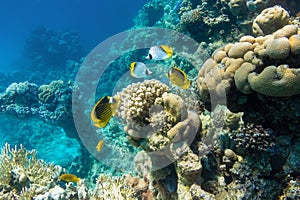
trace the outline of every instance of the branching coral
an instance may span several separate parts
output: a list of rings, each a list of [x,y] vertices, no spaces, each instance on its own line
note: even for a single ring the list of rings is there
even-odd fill
[[[6,143],[2,150],[0,157],[0,175],[0,190],[3,196],[8,195],[12,191],[14,191],[15,195],[20,195],[21,192],[28,189],[33,190],[39,187],[44,187],[48,188],[52,187],[55,182],[58,178],[62,168],[57,167],[52,164],[48,164],[43,161],[36,158],[36,150],[28,151],[20,144],[20,148],[15,147],[11,149],[10,145]]]
[[[122,200],[131,200],[135,199],[134,196],[135,190],[131,187],[127,186],[127,183],[125,177],[114,177],[110,175],[100,175],[97,179],[97,181],[96,186],[92,195],[92,199],[96,199],[94,200],[101,199]]]

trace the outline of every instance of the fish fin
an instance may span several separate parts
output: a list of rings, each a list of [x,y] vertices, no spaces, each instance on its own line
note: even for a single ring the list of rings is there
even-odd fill
[[[153,73],[148,69],[146,69],[146,75],[149,75]]]
[[[94,123],[93,125],[98,128],[101,128],[99,123]]]
[[[102,127],[100,128],[105,128],[109,122],[111,120],[106,120],[108,121],[100,122],[99,121],[99,125]]]
[[[134,77],[135,77],[134,73],[135,65],[136,67],[136,62],[132,62],[129,67],[130,69],[130,74]]]
[[[191,83],[189,80],[185,80],[183,85],[182,88],[183,89],[188,89],[190,87]]]
[[[173,54],[173,49],[170,47],[166,45],[161,45],[160,47],[162,48],[165,53],[166,51],[167,57],[168,55],[168,58],[172,56]]]

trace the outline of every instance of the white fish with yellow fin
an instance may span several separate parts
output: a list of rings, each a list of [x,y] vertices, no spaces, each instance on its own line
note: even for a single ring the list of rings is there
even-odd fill
[[[189,88],[191,84],[189,79],[188,79],[186,74],[185,73],[185,72],[178,68],[174,66],[170,68],[170,69],[166,75],[169,79],[173,85],[177,86],[183,89],[187,89]]]
[[[160,45],[158,46],[154,46],[149,49],[149,52],[147,57],[145,58],[148,59],[159,60],[163,60],[169,58],[173,55],[173,49],[170,47],[166,45]]]
[[[106,127],[112,116],[114,116],[116,112],[116,110],[119,104],[119,97],[115,96],[117,97],[104,96],[96,103],[91,112],[91,119],[96,127],[101,128],[99,127],[103,128]]]
[[[147,67],[144,63],[140,62],[132,62],[130,65],[130,73],[133,77],[138,78],[144,78],[148,76],[153,73],[147,68]]]

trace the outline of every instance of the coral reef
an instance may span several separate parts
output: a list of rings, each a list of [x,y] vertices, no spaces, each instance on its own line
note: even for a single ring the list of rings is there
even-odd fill
[[[139,151],[134,158],[135,174],[118,177],[98,173],[109,169],[100,163],[91,159],[86,151],[76,158],[69,168],[81,179],[78,183],[61,183],[58,178],[61,173],[70,173],[63,169],[36,159],[36,151],[26,151],[23,146],[13,149],[5,145],[0,156],[0,198],[7,199],[21,198],[26,199],[218,199],[295,199],[299,198],[300,134],[299,111],[300,105],[300,53],[299,18],[294,16],[299,8],[299,1],[271,0],[170,0],[164,1],[152,0],[143,7],[135,21],[136,27],[151,26],[170,28],[189,35],[210,51],[216,49],[202,67],[189,92],[178,91],[156,80],[148,80],[131,84],[126,81],[122,82],[120,87],[126,87],[116,94],[121,100],[118,110],[107,129],[94,131],[95,135],[101,135],[106,142],[103,148],[120,149],[124,152],[131,148],[130,153]],[[69,137],[76,137],[71,110],[71,92],[77,89],[68,80],[76,75],[67,75],[67,79],[54,81],[49,84],[40,85],[28,82],[12,83],[0,96],[0,112],[7,116],[14,116],[22,119],[35,117],[49,123],[62,127]],[[100,94],[111,95],[110,86],[129,69],[123,64],[139,58],[146,53],[142,50],[120,57],[112,63],[113,69],[106,70],[97,89]],[[70,34],[57,34],[42,28],[31,41],[36,41],[41,33],[41,44],[50,34],[54,37],[53,41],[48,41],[46,46],[54,45],[47,57],[40,57],[33,52],[32,57],[46,64],[48,58],[56,56],[55,51],[66,53],[64,44],[62,49],[56,49],[58,38],[65,40],[69,37],[74,39],[76,48],[76,39]],[[211,109],[211,93],[224,97],[222,92],[226,93],[226,104],[218,111]],[[114,153],[108,152],[109,166],[122,168],[127,165],[114,157]],[[66,66],[71,73],[80,67],[78,63],[70,61]],[[89,71],[102,60],[96,58],[91,66],[80,66]],[[206,137],[215,133],[214,143],[206,144]],[[23,134],[30,134],[30,128],[20,124]],[[141,36],[136,36],[134,42],[144,42]],[[130,160],[131,156],[123,156],[122,159]],[[198,91],[200,95],[188,93]],[[7,82],[6,78],[1,76],[0,79]],[[278,3],[282,6],[270,7]],[[54,60],[55,64],[64,61]],[[88,82],[85,86],[96,84]],[[176,61],[181,59],[174,55]],[[86,125],[80,129],[87,130]],[[131,145],[138,148],[132,150]],[[222,119],[222,113],[227,115]],[[120,68],[114,67],[121,64]]]
[[[18,118],[23,118],[28,117],[32,118],[36,117],[40,118],[44,121],[61,127],[65,130],[66,134],[70,137],[77,137],[75,128],[72,124],[71,103],[71,96],[73,89],[72,82],[66,83],[60,80],[52,81],[49,85],[45,85],[39,86],[33,83],[25,82],[17,83],[13,83],[9,86],[7,88],[4,93],[0,95],[0,101],[1,105],[0,109],[0,113],[5,114],[9,114]]]
[[[26,193],[33,192],[37,190],[41,192],[50,188],[54,185],[60,174],[62,169],[58,166],[54,166],[53,164],[48,164],[36,158],[36,150],[28,151],[21,145],[20,148],[15,147],[11,149],[10,144],[6,144],[2,149],[0,163],[1,167],[0,168],[1,175],[0,178],[0,197],[7,199],[12,199],[24,196]]]
[[[268,129],[264,129],[263,127],[259,125],[250,124],[246,126],[240,131],[234,131],[229,134],[232,139],[233,139],[235,143],[235,147],[241,152],[242,150],[246,150],[250,153],[255,153],[258,151],[267,151],[267,149],[271,149],[275,144],[274,134],[272,130]]]
[[[200,176],[202,167],[197,154],[190,149],[191,142],[200,132],[201,122],[197,113],[187,110],[187,106],[180,96],[168,92],[168,87],[162,84],[159,81],[149,80],[139,83],[130,85],[117,94],[123,101],[119,104],[120,116],[126,125],[124,129],[130,142],[135,146],[139,146],[144,150],[143,154],[139,153],[135,159],[135,164],[141,174],[147,174],[147,170],[152,170],[151,175],[151,184],[161,188],[165,193],[158,192],[158,198],[167,198],[173,195],[181,195],[181,192],[175,193],[176,189],[170,189],[165,186],[164,179],[170,179],[174,180],[178,179],[178,186],[176,186],[178,191],[185,190],[189,193],[186,185],[190,186],[194,183],[201,184],[201,178]],[[173,164],[177,172],[168,176],[165,171],[169,171]],[[151,83],[151,87],[144,87]],[[134,112],[139,110],[142,112]],[[138,103],[143,101],[143,104]]]
[[[65,66],[67,60],[79,61],[84,54],[83,50],[79,42],[78,36],[76,34],[69,32],[58,33],[50,29],[48,29],[43,26],[39,26],[34,30],[30,36],[26,41],[24,47],[25,55],[32,61],[31,68],[38,69],[44,69],[42,70],[57,68],[61,68]]]
[[[136,199],[137,196],[142,186],[142,181],[140,181],[139,186],[131,187],[128,183],[127,177],[116,177],[109,175],[100,175],[97,179],[96,186],[89,190],[85,184],[85,180],[81,179],[78,183],[69,182],[67,183],[63,183],[59,180],[60,174],[66,171],[62,167],[45,162],[42,160],[37,159],[37,153],[35,150],[27,151],[21,144],[19,149],[18,147],[11,148],[9,144],[5,144],[0,155],[0,174],[1,172],[0,181],[0,199],[35,199],[39,200],[46,199],[60,200],[75,199],[85,200],[92,199]],[[144,190],[147,190],[148,184],[144,185]]]
[[[289,23],[290,17],[287,11],[283,8],[279,6],[273,6],[275,7],[271,7],[264,10],[254,19],[252,27],[254,35],[259,36],[270,34],[281,28]]]

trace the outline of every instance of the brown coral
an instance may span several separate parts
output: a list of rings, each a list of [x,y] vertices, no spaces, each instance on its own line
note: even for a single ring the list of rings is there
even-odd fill
[[[262,11],[255,19],[252,26],[253,32],[256,36],[269,34],[279,29],[288,24],[289,20],[289,15],[287,11],[283,8],[279,6],[273,6],[275,7],[268,8]]]
[[[285,97],[294,95],[300,93],[299,82],[299,56],[298,52],[300,39],[297,33],[297,27],[294,25],[288,25],[276,31],[272,35],[260,36],[255,38],[251,36],[245,36],[241,38],[239,43],[229,44],[216,50],[210,59],[205,62],[199,73],[197,83],[202,98],[205,102],[209,102],[210,93],[214,92],[218,94],[224,91],[228,94],[232,94],[235,88],[240,92],[247,95],[255,92],[274,97]],[[237,97],[227,96],[227,100],[231,101],[231,99]]]

